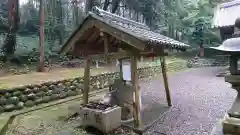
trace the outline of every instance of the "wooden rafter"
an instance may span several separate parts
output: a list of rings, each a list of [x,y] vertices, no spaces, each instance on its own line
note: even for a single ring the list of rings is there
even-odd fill
[[[69,38],[69,40],[68,44],[67,44],[62,47],[60,52],[62,53],[60,54],[64,54],[70,50],[71,48],[79,39],[84,33],[86,30],[93,27],[94,21],[90,19],[85,20],[85,23],[83,23],[80,30],[75,31],[75,34],[73,35],[76,35],[71,38]]]
[[[101,31],[105,32],[111,35],[117,39],[122,41],[142,51],[145,49],[146,45],[145,43],[138,39],[130,35],[115,28],[111,26],[99,21],[95,21],[95,26],[101,29]]]
[[[105,59],[107,63],[108,61],[108,56],[109,42],[109,38],[107,34],[102,32],[104,40],[104,49]]]

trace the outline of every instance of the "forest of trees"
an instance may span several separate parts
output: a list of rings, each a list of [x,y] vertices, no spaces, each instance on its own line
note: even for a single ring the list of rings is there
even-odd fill
[[[44,9],[44,23],[45,45],[45,53],[50,55],[59,50],[61,46],[67,38],[80,23],[88,11],[92,10],[92,7],[97,6],[105,10],[124,17],[146,24],[153,30],[162,34],[189,44],[193,47],[206,46],[217,44],[219,43],[219,36],[211,30],[211,21],[213,16],[214,8],[218,2],[222,2],[222,0],[42,0]],[[0,5],[0,28],[1,36],[0,41],[4,54],[8,53],[4,47],[4,43],[6,43],[6,39],[9,35],[10,31],[9,24],[8,25],[9,19],[10,7],[8,2],[13,1],[19,4],[17,11],[16,5],[14,13],[17,15],[14,20],[16,26],[11,29],[16,35],[13,39],[15,38],[16,44],[13,42],[7,46],[12,46],[12,54],[16,50],[23,48],[22,50],[38,51],[39,45],[38,41],[40,16],[39,11],[39,4],[40,0],[1,0]],[[28,41],[31,39],[37,42]]]

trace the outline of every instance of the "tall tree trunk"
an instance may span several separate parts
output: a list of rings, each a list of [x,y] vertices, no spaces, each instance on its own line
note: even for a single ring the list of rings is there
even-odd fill
[[[17,0],[8,0],[8,8],[9,6],[8,11],[9,9],[8,22],[9,26],[8,27],[9,30],[3,45],[2,48],[4,53],[5,59],[6,61],[9,57],[12,58],[13,56],[15,51],[16,43],[16,33],[18,28],[19,20],[19,15],[18,11],[19,5],[19,1]]]
[[[59,26],[57,30],[58,32],[59,42],[61,46],[63,44],[63,40],[64,36],[63,37],[64,33],[64,31],[65,27],[64,29],[63,14],[62,4],[61,0],[59,1],[57,1],[57,7],[58,9],[56,15],[57,13],[58,19],[58,26]]]
[[[139,22],[139,12],[137,10],[136,15],[136,21]]]
[[[121,1],[122,0],[112,0],[112,8],[111,12],[114,13],[116,12],[118,8]]]
[[[110,0],[105,0],[103,8],[103,10],[107,11],[108,7],[110,3]]]
[[[85,5],[85,14],[86,14],[90,11],[91,11],[93,6],[94,0],[86,0]]]
[[[86,14],[90,11],[91,11],[94,6],[96,6],[100,7],[100,4],[98,0],[86,0],[85,3],[85,14]]]
[[[79,24],[79,17],[78,11],[78,7],[77,3],[78,5],[77,0],[75,0],[74,3],[74,14],[75,22],[75,26],[76,28]],[[86,1],[90,1],[92,0],[88,0]],[[87,12],[86,13],[87,15]]]
[[[127,18],[132,19],[132,11],[130,7],[129,10],[129,17]]]
[[[202,57],[204,57],[204,46],[202,42],[199,46],[200,48],[200,52],[199,56]]]
[[[125,17],[125,13],[126,7],[125,3],[123,3],[122,12],[122,16]]]
[[[39,67],[38,71],[40,72],[44,72],[44,13],[43,4],[43,0],[40,0],[39,10],[40,22],[40,27],[39,42],[40,55],[39,62]]]

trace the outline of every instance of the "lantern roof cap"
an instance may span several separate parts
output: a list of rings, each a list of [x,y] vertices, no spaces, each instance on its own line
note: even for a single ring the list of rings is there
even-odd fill
[[[210,48],[221,51],[230,52],[240,52],[240,37],[235,37],[237,38],[231,38],[224,41],[220,46],[216,47],[210,47]]]

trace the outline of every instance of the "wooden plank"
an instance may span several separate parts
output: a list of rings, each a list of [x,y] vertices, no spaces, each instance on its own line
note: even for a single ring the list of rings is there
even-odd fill
[[[125,51],[119,51],[117,52],[113,55],[113,56],[118,59],[120,59],[128,57],[128,58],[132,55],[128,55],[130,54]]]
[[[168,106],[172,106],[171,100],[170,89],[169,91],[168,80],[166,70],[166,64],[165,57],[161,57],[160,61],[161,61],[162,75],[163,75],[164,85],[166,93],[167,103],[168,101]]]
[[[94,21],[90,19],[87,19],[82,25],[80,29],[76,31],[72,37],[68,39],[67,44],[64,45],[61,49],[61,54],[63,54],[67,53],[78,40],[85,32],[87,30],[90,28],[92,28],[94,25]]]
[[[99,21],[96,21],[95,24],[96,28],[97,27],[103,31],[113,36],[117,39],[122,41],[142,51],[144,50],[146,46],[144,42],[137,38],[125,32],[111,26]]]
[[[109,42],[109,38],[107,34],[105,33],[103,33],[104,43],[104,50],[105,60],[107,64],[108,62],[108,52]]]
[[[88,103],[89,93],[90,85],[89,87],[90,83],[90,57],[87,55],[84,56],[85,64],[84,79],[84,104],[87,104]]]
[[[135,96],[135,102],[133,106],[135,111],[135,115],[136,115],[134,119],[135,119],[135,127],[137,128],[141,128],[142,126],[141,116],[140,107],[140,91],[138,81],[137,66],[137,56],[135,55],[136,56],[132,56],[131,59],[131,75],[133,88],[135,93],[134,92]]]
[[[87,38],[87,43],[95,43],[97,38],[99,37],[99,33],[100,33],[99,29],[98,29],[94,27],[92,29],[91,27],[90,35],[88,39]],[[84,38],[83,37],[83,39],[84,39]]]
[[[123,61],[122,59],[118,59],[119,63],[120,70],[119,75],[120,73],[120,79],[123,80],[123,71],[122,67]]]

